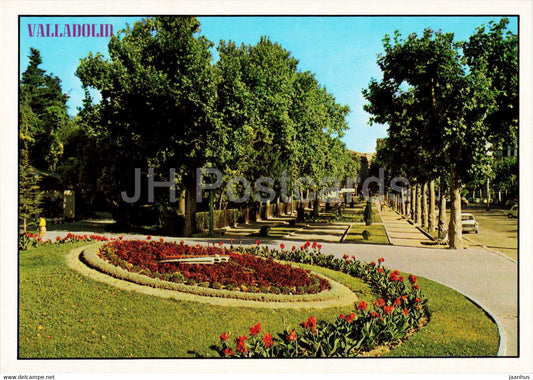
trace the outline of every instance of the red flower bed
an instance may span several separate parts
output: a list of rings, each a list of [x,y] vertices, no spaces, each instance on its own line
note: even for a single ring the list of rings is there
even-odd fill
[[[131,271],[138,271],[153,277],[161,277],[169,281],[208,284],[213,287],[225,287],[229,289],[239,288],[246,291],[277,293],[307,294],[316,293],[330,288],[329,282],[325,279],[310,274],[310,272],[287,264],[281,264],[271,259],[262,258],[250,254],[233,252],[228,249],[214,246],[191,246],[180,243],[129,240],[120,242],[116,240],[104,245],[100,251],[100,256],[115,264]],[[181,262],[159,262],[167,259],[201,256],[215,256],[229,256],[229,261],[212,264],[193,264]]]

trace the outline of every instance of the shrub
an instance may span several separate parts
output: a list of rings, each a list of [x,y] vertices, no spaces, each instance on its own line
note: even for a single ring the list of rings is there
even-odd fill
[[[171,281],[172,281],[176,282],[181,283],[185,282],[185,277],[179,272],[175,272],[171,274]]]
[[[35,237],[38,235],[33,235],[26,233],[24,233],[19,236],[18,247],[21,251],[27,250],[36,246],[37,246],[38,242],[36,239],[33,239],[30,237],[35,236]]]
[[[365,240],[369,240],[370,236],[371,238],[371,234],[368,230],[364,230],[362,233],[363,239]]]
[[[367,226],[371,225],[372,223],[372,203],[369,201],[367,201],[363,216],[364,221]]]
[[[260,230],[260,235],[263,237],[267,237],[269,234],[271,227],[269,226],[262,226]]]

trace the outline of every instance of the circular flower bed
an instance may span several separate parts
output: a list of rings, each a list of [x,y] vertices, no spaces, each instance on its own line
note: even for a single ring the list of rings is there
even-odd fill
[[[153,278],[190,285],[198,285],[218,289],[236,290],[255,293],[292,294],[315,294],[331,288],[327,279],[313,275],[309,271],[286,264],[279,263],[270,258],[257,257],[251,254],[234,252],[228,249],[212,246],[191,246],[180,243],[130,240],[109,242],[99,249],[99,256],[113,264],[131,272],[137,272]],[[214,264],[200,264],[175,261],[170,262],[166,260],[204,258],[206,257],[229,258],[227,262],[218,262]]]

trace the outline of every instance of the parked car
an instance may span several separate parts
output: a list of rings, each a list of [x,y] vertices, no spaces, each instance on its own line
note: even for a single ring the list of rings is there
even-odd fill
[[[480,232],[479,231],[479,226],[476,220],[475,219],[474,215],[467,213],[462,213],[461,215],[461,219],[462,231],[465,232],[469,232],[473,231],[476,233]]]
[[[506,211],[508,218],[514,218],[512,217],[518,218],[518,205],[514,205],[507,211]]]

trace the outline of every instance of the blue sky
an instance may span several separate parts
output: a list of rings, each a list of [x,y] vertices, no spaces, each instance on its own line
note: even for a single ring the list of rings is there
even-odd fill
[[[335,96],[339,103],[349,105],[352,111],[347,118],[349,129],[343,139],[349,149],[364,152],[374,152],[376,138],[386,137],[386,128],[382,126],[368,126],[369,115],[362,109],[364,102],[362,91],[373,77],[379,79],[381,75],[376,63],[377,54],[382,52],[382,40],[385,34],[392,34],[397,29],[405,36],[413,32],[420,33],[427,27],[446,32],[454,32],[457,41],[467,39],[477,27],[501,17],[479,17],[461,16],[439,17],[358,16],[350,17],[291,17],[199,17],[201,24],[201,33],[217,45],[220,40],[231,40],[237,43],[254,44],[264,35],[279,43],[299,61],[299,70],[314,72],[319,83]],[[84,94],[80,82],[74,74],[81,58],[86,56],[89,51],[102,53],[107,57],[107,38],[95,37],[31,37],[28,28],[28,24],[112,24],[115,33],[127,24],[143,18],[139,17],[20,17],[20,69],[22,74],[28,64],[27,56],[31,46],[40,50],[43,60],[42,69],[61,78],[64,92],[71,96],[68,103],[70,115],[75,115]],[[518,29],[517,18],[510,17],[509,29],[516,33]]]

